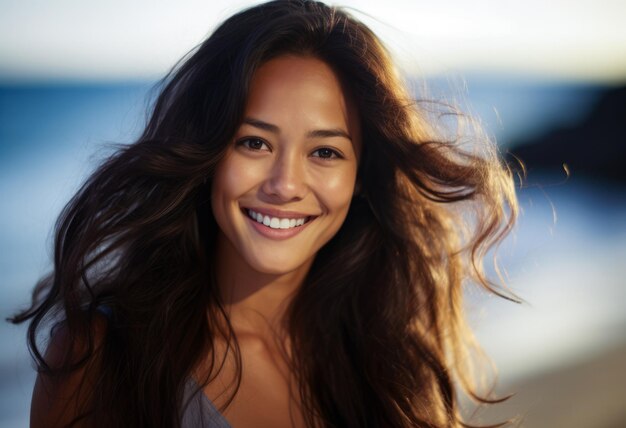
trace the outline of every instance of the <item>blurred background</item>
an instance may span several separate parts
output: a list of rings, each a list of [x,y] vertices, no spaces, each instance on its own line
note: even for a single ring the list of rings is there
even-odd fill
[[[425,86],[434,99],[455,102],[480,119],[487,133],[496,140],[505,156],[522,158],[528,172],[518,189],[522,212],[518,226],[500,250],[508,287],[525,301],[517,304],[469,290],[467,311],[480,341],[499,369],[499,393],[517,393],[513,399],[484,413],[481,420],[490,421],[520,415],[527,427],[584,427],[617,428],[626,426],[626,171],[622,166],[626,159],[626,2],[619,0],[488,1],[344,1],[340,3],[373,28],[389,46],[407,80],[422,94]],[[163,2],[113,0],[106,2],[0,0],[0,314],[4,319],[28,304],[33,284],[50,268],[51,230],[59,212],[84,179],[108,151],[107,143],[131,143],[142,129],[155,84],[179,59],[207,36],[216,24],[252,2],[219,0]],[[27,427],[34,374],[25,341],[25,326],[0,323],[0,427]]]

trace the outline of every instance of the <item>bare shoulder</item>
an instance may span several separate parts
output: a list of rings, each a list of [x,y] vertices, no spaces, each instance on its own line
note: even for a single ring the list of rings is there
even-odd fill
[[[81,367],[69,373],[53,377],[43,373],[38,374],[34,388],[31,404],[30,424],[31,428],[46,427],[85,427],[89,426],[85,419],[71,423],[85,413],[89,406],[94,384],[99,374],[99,352],[105,339],[107,324],[107,320],[104,316],[97,314],[91,326],[94,353]],[[72,339],[66,326],[60,325],[53,333],[45,353],[44,359],[49,366],[54,369],[60,369],[68,358],[75,364],[88,348],[87,342],[83,340],[77,341]]]

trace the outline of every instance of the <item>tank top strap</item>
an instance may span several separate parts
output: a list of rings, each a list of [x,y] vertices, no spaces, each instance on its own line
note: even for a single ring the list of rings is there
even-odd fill
[[[200,388],[193,378],[189,378],[186,383],[183,402],[182,419],[181,428],[194,428],[198,427],[209,428],[233,428],[203,392],[202,388]]]

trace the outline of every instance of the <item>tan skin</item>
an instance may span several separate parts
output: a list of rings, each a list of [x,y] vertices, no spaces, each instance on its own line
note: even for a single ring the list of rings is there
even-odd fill
[[[346,95],[337,76],[326,63],[313,57],[281,56],[262,65],[253,76],[243,124],[239,128],[225,158],[216,170],[212,191],[212,209],[220,230],[217,241],[217,281],[241,350],[242,364],[242,382],[232,402],[222,414],[234,428],[305,427],[300,407],[298,387],[289,369],[289,343],[283,323],[285,310],[310,268],[317,251],[331,239],[343,224],[353,195],[361,143],[360,126],[355,109]],[[61,413],[62,400],[49,399],[59,391],[70,391],[77,386],[75,380],[53,388],[41,388],[46,380],[39,379],[34,392],[31,413],[31,427],[41,426],[49,415]],[[226,359],[226,364],[203,392],[217,407],[221,407],[231,394],[235,370],[234,358],[231,350]],[[248,209],[271,218],[295,220],[305,218],[305,225],[276,228],[276,224],[264,225],[252,219]],[[215,343],[218,362],[226,354],[226,345],[221,339]],[[209,374],[203,363],[193,373],[198,382]],[[54,343],[50,348],[52,355],[57,347]]]

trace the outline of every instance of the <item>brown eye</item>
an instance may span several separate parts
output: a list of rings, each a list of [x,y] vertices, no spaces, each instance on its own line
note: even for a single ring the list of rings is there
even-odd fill
[[[267,145],[265,141],[261,139],[257,138],[247,138],[237,141],[237,145],[242,146],[250,150],[258,151],[264,149],[264,145],[267,149]]]
[[[318,157],[324,159],[328,159],[341,158],[341,157],[338,152],[329,148],[321,148],[314,151],[313,154],[314,157]]]

